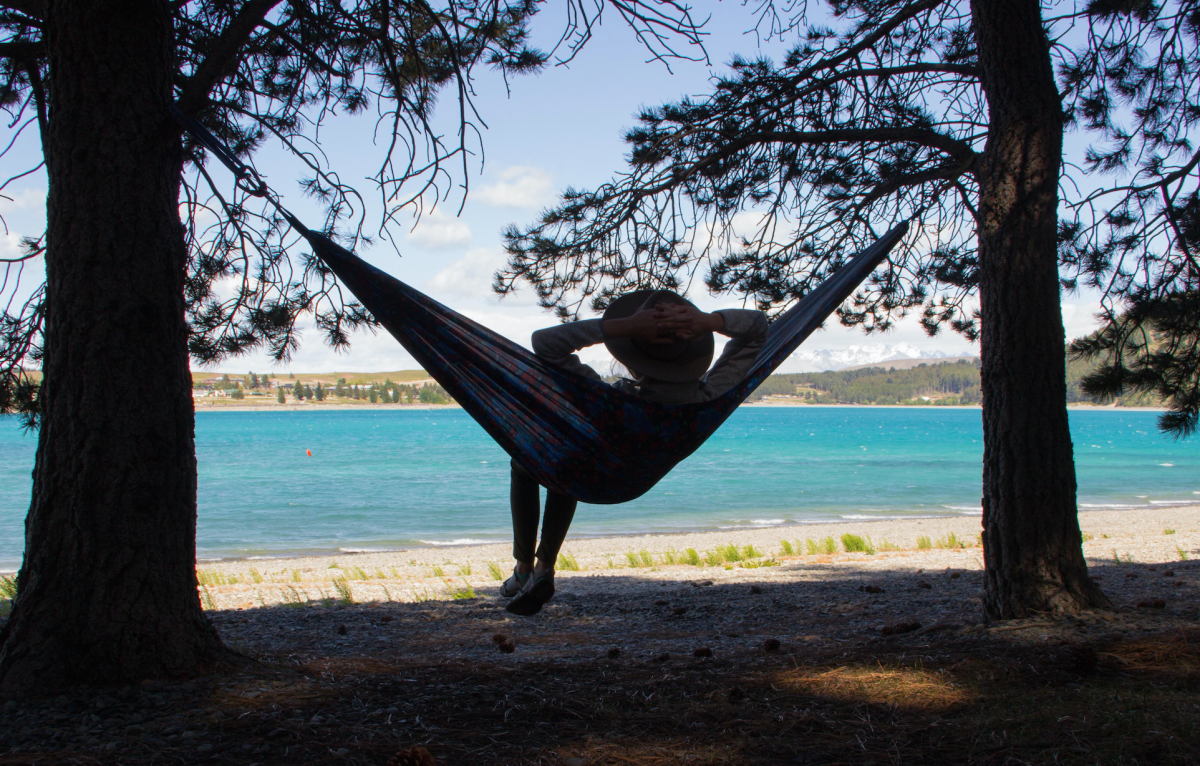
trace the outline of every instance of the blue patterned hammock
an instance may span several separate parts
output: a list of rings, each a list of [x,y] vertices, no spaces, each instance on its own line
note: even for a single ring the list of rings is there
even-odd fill
[[[907,231],[907,222],[891,230],[771,324],[764,348],[745,379],[725,394],[708,402],[678,405],[658,404],[614,389],[606,384],[558,369],[522,347],[454,311],[369,264],[286,213],[290,224],[306,239],[323,262],[399,342],[509,454],[543,485],[590,504],[611,504],[633,500],[648,491],[678,463],[695,451],[730,415],[854,290],[881,262]]]
[[[328,267],[434,379],[438,381],[496,442],[541,484],[590,504],[615,504],[635,499],[649,490],[677,464],[695,451],[732,413],[856,288],[882,261],[908,230],[907,222],[894,228],[850,261],[770,325],[765,345],[744,381],[716,399],[704,403],[669,405],[648,401],[554,367],[522,347],[455,312],[364,261],[321,234],[309,230],[283,207],[253,170],[238,160],[211,132],[173,105],[171,115],[237,177],[239,186],[273,203]]]

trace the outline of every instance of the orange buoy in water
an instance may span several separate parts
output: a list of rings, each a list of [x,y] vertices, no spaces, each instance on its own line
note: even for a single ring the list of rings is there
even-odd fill
[[[312,455],[311,449],[307,449],[306,452],[308,454],[306,455],[311,457]]]

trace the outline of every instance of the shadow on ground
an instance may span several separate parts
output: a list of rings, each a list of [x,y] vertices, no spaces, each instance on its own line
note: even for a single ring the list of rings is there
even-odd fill
[[[400,749],[422,744],[443,764],[639,764],[1196,764],[1200,747],[1200,625],[1194,596],[1200,568],[1182,563],[1166,578],[1163,566],[1115,565],[1092,568],[1117,601],[1117,612],[982,625],[978,605],[979,571],[893,571],[780,583],[712,585],[606,575],[573,579],[541,616],[512,618],[493,595],[457,601],[268,608],[211,614],[228,643],[262,663],[250,669],[181,682],[92,691],[6,707],[0,717],[0,763],[147,764],[213,762],[236,764],[385,764]]]

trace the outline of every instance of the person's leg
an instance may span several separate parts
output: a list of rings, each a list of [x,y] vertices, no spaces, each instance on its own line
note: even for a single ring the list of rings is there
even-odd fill
[[[547,503],[542,523],[542,536],[537,552],[537,563],[532,575],[532,581],[506,606],[506,610],[522,616],[530,616],[539,612],[544,604],[552,599],[555,593],[554,580],[554,566],[577,506],[577,500],[548,489]]]
[[[514,543],[513,554],[517,564],[517,571],[523,574],[532,570],[534,564],[540,506],[540,485],[514,460],[511,464],[510,503],[514,534]]]
[[[514,538],[513,552],[516,563],[513,573],[500,587],[500,596],[508,598],[516,596],[528,584],[534,564],[538,525],[540,488],[536,481],[520,466],[513,460],[512,465],[510,489],[510,504],[513,522]]]
[[[574,516],[578,500],[548,489],[544,515],[543,514],[541,540],[536,552],[537,561],[536,572],[553,571],[561,548]]]

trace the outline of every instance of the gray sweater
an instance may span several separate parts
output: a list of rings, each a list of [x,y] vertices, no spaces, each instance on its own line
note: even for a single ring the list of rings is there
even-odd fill
[[[656,402],[667,404],[697,403],[714,399],[738,384],[752,367],[766,339],[768,324],[764,313],[754,310],[727,309],[716,312],[722,315],[725,325],[721,333],[731,338],[718,360],[699,381],[675,383],[646,378],[638,382],[618,379],[614,387]],[[575,352],[583,348],[602,343],[604,336],[601,319],[590,319],[537,330],[532,337],[533,350],[537,356],[565,370],[597,380],[603,377],[579,359]]]

